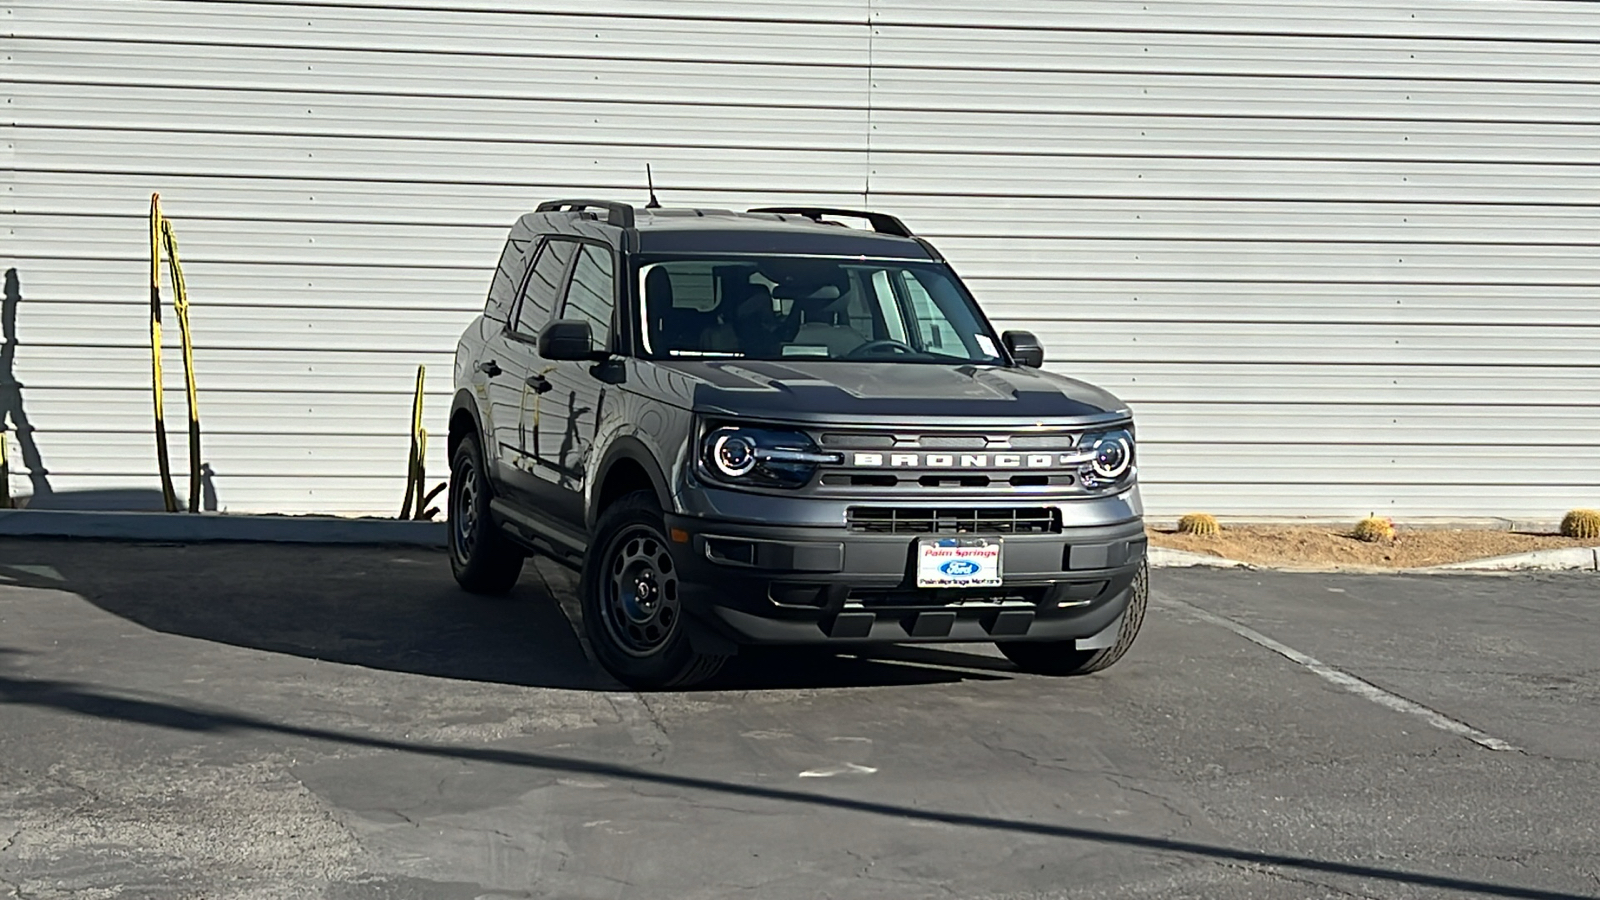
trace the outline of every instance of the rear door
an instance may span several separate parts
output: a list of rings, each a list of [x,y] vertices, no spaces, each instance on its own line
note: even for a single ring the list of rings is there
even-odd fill
[[[536,251],[505,329],[491,339],[484,359],[499,370],[489,378],[489,397],[494,436],[492,453],[498,482],[507,493],[529,499],[541,493],[542,478],[537,465],[536,437],[529,433],[531,407],[536,409],[540,397],[536,389],[537,377],[547,366],[537,353],[536,345],[539,332],[550,319],[577,246],[575,241],[554,237],[544,239]]]

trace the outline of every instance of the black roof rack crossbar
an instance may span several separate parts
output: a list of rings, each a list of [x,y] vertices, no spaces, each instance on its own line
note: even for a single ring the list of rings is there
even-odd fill
[[[897,217],[883,213],[833,208],[807,207],[769,207],[750,209],[749,213],[788,214],[801,216],[820,222],[823,216],[838,216],[862,219],[870,223],[876,233],[905,237],[915,237],[908,227]]]
[[[564,212],[581,211],[589,209],[602,209],[607,211],[607,221],[610,225],[623,228],[632,228],[635,224],[635,211],[633,206],[622,202],[585,199],[562,199],[543,202],[537,206],[536,212]]]

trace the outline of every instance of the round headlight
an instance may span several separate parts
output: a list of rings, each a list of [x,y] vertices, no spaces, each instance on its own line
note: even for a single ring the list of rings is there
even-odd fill
[[[1095,456],[1091,464],[1094,473],[1101,478],[1111,480],[1118,478],[1126,472],[1131,464],[1132,458],[1131,442],[1126,433],[1117,433],[1104,436],[1094,447]]]
[[[712,448],[712,458],[716,467],[722,474],[732,477],[742,476],[753,470],[757,462],[754,443],[749,437],[736,433],[726,433],[715,437]]]

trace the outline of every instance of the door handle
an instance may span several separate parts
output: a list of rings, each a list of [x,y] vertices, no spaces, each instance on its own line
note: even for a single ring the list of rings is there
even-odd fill
[[[529,375],[524,382],[537,393],[542,394],[549,391],[554,387],[551,383],[544,375],[538,374]]]
[[[502,370],[494,359],[477,364],[477,369],[481,372],[491,377],[494,377],[502,374]]]

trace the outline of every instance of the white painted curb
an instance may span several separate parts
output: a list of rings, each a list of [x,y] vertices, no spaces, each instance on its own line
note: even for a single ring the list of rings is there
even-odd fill
[[[1371,574],[1421,574],[1453,572],[1570,571],[1600,571],[1600,548],[1561,548],[1467,561],[1436,566],[1409,568],[1393,568],[1366,566],[1336,566],[1314,570],[1333,572],[1344,571]],[[1153,568],[1209,567],[1214,568],[1247,568],[1289,571],[1306,571],[1293,566],[1260,566],[1216,556],[1153,546],[1148,549],[1149,565]]]
[[[63,537],[92,539],[191,542],[220,541],[275,542],[330,544],[396,544],[435,547],[446,545],[445,523],[365,518],[346,518],[327,516],[262,516],[144,512],[99,512],[48,510],[0,510],[0,536]]]
[[[1149,546],[1147,552],[1149,566],[1154,568],[1205,567],[1224,568],[1249,568],[1249,564],[1239,561],[1210,555],[1154,546]]]
[[[1539,570],[1552,571],[1567,570],[1600,571],[1600,548],[1561,548],[1488,558],[1430,567],[1417,571],[1498,571]]]

